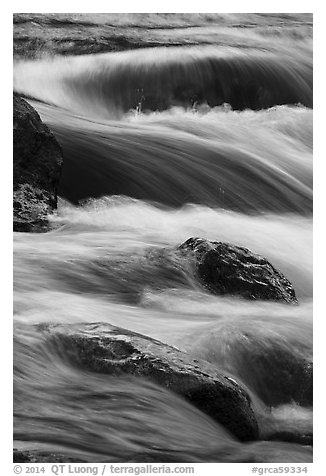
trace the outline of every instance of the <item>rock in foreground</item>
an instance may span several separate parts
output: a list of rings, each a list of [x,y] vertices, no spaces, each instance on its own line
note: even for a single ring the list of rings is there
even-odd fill
[[[53,134],[41,120],[37,112],[24,100],[14,93],[13,102],[13,219],[14,231],[46,231],[48,222],[46,217],[57,207],[57,188],[60,176],[62,164],[62,154],[61,149]]]
[[[242,441],[257,439],[258,435],[258,426],[253,412],[248,394],[232,379],[218,372],[215,367],[204,361],[192,360],[187,354],[161,342],[139,334],[107,324],[90,324],[79,326],[53,325],[46,330],[66,344],[65,348],[70,350],[71,359],[89,370],[116,375],[128,374],[133,376],[146,378],[157,384],[161,385],[182,396],[198,408],[221,424]]]
[[[64,454],[53,452],[38,450],[30,450],[20,451],[14,448],[13,453],[13,462],[16,463],[78,463],[85,463],[85,461],[75,457]]]
[[[177,255],[190,261],[194,269],[194,273],[201,284],[214,294],[225,295],[225,294],[236,295],[249,299],[258,299],[278,301],[289,303],[298,303],[293,286],[290,282],[282,273],[277,270],[264,258],[251,252],[249,249],[221,242],[213,242],[199,238],[190,238],[176,249]]]

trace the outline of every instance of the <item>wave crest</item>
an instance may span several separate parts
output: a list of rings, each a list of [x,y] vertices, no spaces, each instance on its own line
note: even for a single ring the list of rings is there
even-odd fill
[[[16,63],[14,85],[16,91],[60,106],[67,107],[76,112],[94,116],[117,117],[131,109],[152,110],[165,110],[172,106],[194,107],[204,103],[212,107],[228,102],[233,109],[242,110],[248,108],[256,110],[270,107],[274,105],[299,103],[312,108],[312,63],[306,57],[283,51],[279,54],[250,49],[239,49],[207,46],[186,48],[155,48],[78,57],[57,58],[49,60]]]

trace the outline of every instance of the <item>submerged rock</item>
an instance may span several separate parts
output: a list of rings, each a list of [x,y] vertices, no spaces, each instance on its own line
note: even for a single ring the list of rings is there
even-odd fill
[[[237,295],[249,299],[260,299],[278,301],[289,303],[297,303],[297,299],[292,285],[286,277],[264,258],[251,252],[249,249],[222,242],[214,242],[199,238],[190,238],[176,248],[177,255],[190,261],[194,269],[194,273],[202,285],[212,293],[222,295]]]
[[[42,122],[37,112],[24,100],[14,93],[13,102],[13,223],[14,231],[46,231],[48,223],[47,216],[57,207],[57,189],[63,161],[61,149],[54,136],[47,126]]]
[[[253,367],[252,371],[248,370],[243,372],[241,376],[248,384],[267,405],[274,406],[294,402],[301,406],[308,407],[312,407],[313,403],[313,363],[297,353],[293,353],[290,349],[287,353],[285,348],[276,346],[264,352],[260,349],[253,349],[252,353],[248,357],[247,363]]]
[[[133,332],[107,324],[88,324],[80,326],[73,326],[58,325],[50,326],[46,329],[62,342],[66,342],[65,348],[69,349],[71,359],[89,370],[116,375],[128,374],[133,376],[146,378],[157,384],[161,385],[182,396],[198,408],[221,424],[242,441],[257,439],[258,435],[258,425],[251,406],[251,401],[248,395],[235,380],[221,373],[212,365],[204,361],[192,360],[187,354],[161,342]]]
[[[230,328],[229,333],[233,331],[234,337],[232,341],[218,342],[216,346],[216,356],[222,368],[239,377],[266,405],[274,407],[282,404],[295,403],[301,406],[308,407],[313,406],[313,366],[312,357],[307,354],[307,350],[300,347],[300,343],[284,342],[279,336],[269,335],[263,338],[263,332],[258,327],[256,335],[250,330],[245,328],[239,330]],[[228,352],[223,356],[223,349],[227,345]]]
[[[289,431],[279,431],[268,436],[268,440],[273,441],[283,441],[291,443],[295,443],[306,446],[313,446],[313,437],[312,433],[309,433],[301,434],[297,432]]]

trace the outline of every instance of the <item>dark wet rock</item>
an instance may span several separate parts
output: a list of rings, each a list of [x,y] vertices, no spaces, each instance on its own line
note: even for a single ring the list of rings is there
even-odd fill
[[[86,462],[79,458],[73,457],[63,454],[54,453],[49,451],[28,450],[20,451],[14,448],[13,453],[13,462],[16,463],[71,463]]]
[[[257,439],[258,435],[258,426],[251,405],[249,396],[236,381],[221,373],[212,365],[204,361],[192,360],[187,354],[161,342],[133,332],[107,324],[89,324],[78,326],[55,325],[42,328],[45,332],[50,332],[54,337],[66,342],[65,348],[69,349],[71,359],[88,370],[115,375],[129,374],[133,376],[146,378],[184,397],[195,406],[221,424],[242,441]]]
[[[313,363],[300,354],[299,351],[295,352],[291,350],[288,351],[283,347],[275,345],[264,351],[261,349],[254,349],[247,361],[248,367],[252,366],[257,367],[251,372],[242,372],[241,377],[244,378],[248,377],[247,383],[267,405],[275,406],[281,404],[296,402],[299,406],[312,407],[313,403]]]
[[[212,293],[222,295],[236,295],[248,299],[258,299],[278,301],[289,303],[297,303],[295,292],[291,283],[283,274],[272,266],[265,258],[253,253],[249,249],[222,242],[214,242],[199,238],[190,238],[177,248],[177,255],[190,261],[193,267],[195,275],[202,285]]]
[[[303,378],[301,378],[299,385],[298,396],[297,400],[300,404],[304,406],[308,406],[313,405],[313,362],[311,361],[305,360],[303,366]]]
[[[239,344],[238,367],[237,366],[238,374],[265,404],[272,406],[294,402],[302,406],[309,407],[313,406],[313,363],[301,355],[291,349],[287,350],[276,342],[265,342],[265,347],[261,346],[253,347],[251,353],[249,349],[243,350],[240,341]],[[244,358],[245,365],[241,365],[241,358]]]
[[[48,224],[47,215],[57,207],[57,189],[62,167],[62,151],[54,136],[47,126],[42,122],[37,112],[23,99],[14,93],[13,102],[13,219],[14,231],[46,231]]]
[[[231,374],[238,376],[266,405],[274,407],[282,404],[295,403],[305,407],[311,407],[313,403],[313,367],[311,349],[308,342],[304,342],[301,335],[285,338],[274,331],[266,331],[263,324],[258,323],[254,325],[244,322],[228,322],[216,329],[216,339],[214,349],[214,361],[219,363],[220,367]],[[204,350],[198,354],[203,358],[210,360],[210,354]],[[193,353],[198,356],[197,347],[193,346]],[[205,341],[199,345],[204,349]]]
[[[15,449],[13,451],[13,462],[16,463],[20,463],[31,462],[31,458],[28,452],[26,451],[19,451]]]

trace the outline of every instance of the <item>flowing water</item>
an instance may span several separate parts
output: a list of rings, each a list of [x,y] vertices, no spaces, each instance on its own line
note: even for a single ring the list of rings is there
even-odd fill
[[[62,146],[64,157],[58,213],[51,217],[52,230],[43,234],[14,233],[14,321],[15,447],[55,451],[87,461],[221,461],[311,462],[311,446],[268,441],[274,432],[312,433],[312,407],[297,405],[290,391],[295,383],[283,381],[282,367],[289,361],[312,360],[312,30],[310,15],[131,15],[57,15],[22,15],[16,17],[17,45],[23,33],[29,42],[14,62],[14,89],[25,95]],[[260,432],[260,441],[243,444],[213,420],[170,391],[140,379],[96,374],[75,367],[63,342],[53,342],[42,330],[43,323],[87,323],[106,322],[155,338],[208,361],[244,385],[252,397]],[[190,278],[145,258],[148,248],[178,245],[192,236],[238,244],[266,257],[293,283],[300,306],[210,295]],[[133,49],[90,54],[105,32],[133,44]],[[47,50],[28,55],[37,38],[47,38]],[[70,45],[82,41],[87,53],[75,55]]]

